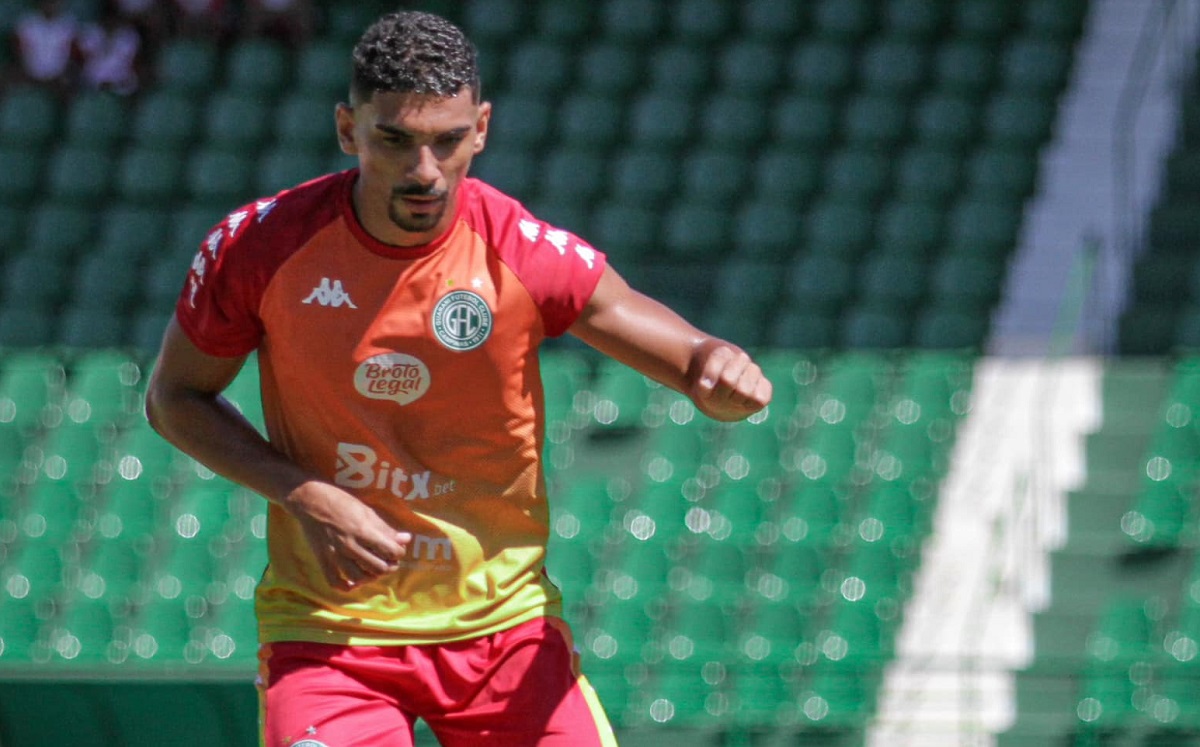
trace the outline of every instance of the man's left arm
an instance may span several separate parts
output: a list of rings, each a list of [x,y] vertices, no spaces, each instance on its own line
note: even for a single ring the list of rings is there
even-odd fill
[[[631,288],[620,275],[609,266],[605,270],[591,298],[569,331],[591,346],[653,379],[688,396],[701,412],[717,420],[732,421],[744,419],[767,405],[772,397],[772,385],[749,355],[737,346],[699,330],[665,305]]]

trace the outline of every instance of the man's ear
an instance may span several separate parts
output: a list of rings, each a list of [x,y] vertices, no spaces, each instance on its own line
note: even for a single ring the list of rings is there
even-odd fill
[[[339,145],[344,154],[351,155],[358,155],[358,150],[354,138],[354,131],[355,123],[354,110],[347,103],[338,103],[335,110],[335,123]]]
[[[479,154],[485,147],[492,106],[490,102],[484,101],[480,105],[473,146],[473,154]]]

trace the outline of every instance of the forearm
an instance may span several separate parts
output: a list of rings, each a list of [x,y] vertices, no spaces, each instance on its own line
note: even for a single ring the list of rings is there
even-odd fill
[[[319,478],[300,467],[272,446],[238,410],[221,395],[187,390],[176,390],[152,384],[147,393],[146,414],[151,424],[165,439],[215,472],[262,495],[268,499],[287,507],[287,499],[302,483]]]

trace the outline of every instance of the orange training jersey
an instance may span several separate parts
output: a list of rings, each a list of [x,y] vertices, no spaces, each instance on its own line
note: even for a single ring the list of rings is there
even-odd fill
[[[535,220],[517,201],[472,178],[461,184],[456,217],[448,232],[430,245],[403,248],[382,244],[365,233],[354,215],[350,197],[357,170],[330,175],[237,210],[216,227],[202,244],[175,312],[182,327],[199,349],[216,356],[239,356],[258,350],[265,421],[271,442],[293,460],[360,498],[414,538],[400,570],[347,593],[328,586],[297,522],[274,503],[269,507],[269,564],[257,592],[261,641],[300,640],[334,643],[385,644],[436,642],[488,634],[540,615],[560,615],[560,597],[542,573],[549,518],[541,459],[543,441],[542,398],[537,352],[543,338],[564,333],[592,296],[606,258],[573,235]]]

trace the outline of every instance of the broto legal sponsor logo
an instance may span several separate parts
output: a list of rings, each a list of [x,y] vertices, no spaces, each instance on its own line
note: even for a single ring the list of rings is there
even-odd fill
[[[356,390],[364,396],[372,399],[391,400],[403,406],[420,398],[428,391],[431,381],[429,369],[421,360],[403,353],[388,353],[374,356],[362,362],[356,370],[354,382]]]

